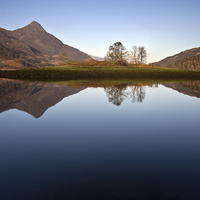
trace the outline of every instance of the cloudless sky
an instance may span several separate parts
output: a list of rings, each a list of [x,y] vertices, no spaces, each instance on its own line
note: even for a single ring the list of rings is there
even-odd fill
[[[188,49],[200,46],[200,0],[111,0],[13,0],[0,0],[0,27],[9,30],[13,30],[25,26],[34,20],[41,24],[45,30],[58,38],[64,43],[74,47],[88,54],[104,57],[108,49],[109,45],[119,41],[129,50],[134,46],[145,46],[148,54],[147,58],[148,62],[154,62]]]

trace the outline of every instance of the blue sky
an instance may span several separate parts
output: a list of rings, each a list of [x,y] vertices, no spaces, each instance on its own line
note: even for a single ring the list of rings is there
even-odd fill
[[[109,45],[119,41],[129,50],[134,46],[145,46],[148,54],[147,61],[150,62],[158,61],[164,58],[188,49],[200,46],[200,0],[125,0],[121,1],[117,0],[44,0],[0,0],[1,9],[0,16],[0,27],[10,30],[13,30],[25,26],[34,20],[41,24],[45,30],[58,38],[64,43],[74,47],[86,53],[98,56],[104,57],[108,49]]]

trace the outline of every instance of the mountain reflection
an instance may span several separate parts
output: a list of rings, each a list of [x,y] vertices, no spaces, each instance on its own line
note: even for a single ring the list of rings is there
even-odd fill
[[[172,83],[168,83],[162,84],[166,87],[172,88],[172,89],[177,91],[186,95],[193,96],[199,98],[200,98],[200,81],[185,81],[187,82]]]
[[[108,101],[113,103],[113,104],[117,106],[121,105],[122,102],[127,98],[131,99],[132,104],[133,103],[137,102],[141,102],[142,103],[145,98],[146,92],[146,87],[158,87],[158,85],[156,84],[145,85],[137,84],[139,85],[130,86],[123,84],[121,85],[113,86],[105,88],[104,90],[106,94],[107,98],[108,96]]]
[[[36,118],[40,118],[43,114],[48,108],[53,106],[59,102],[64,98],[77,93],[82,90],[86,88],[84,87],[75,87],[77,88],[70,87],[64,84],[54,83],[43,83],[31,82],[15,80],[4,79],[0,79],[0,113],[4,112],[4,111],[12,109],[16,109],[27,112]]]
[[[127,98],[133,103],[137,102],[141,103],[145,100],[147,87],[151,87],[154,88],[158,87],[158,84],[138,83],[129,83],[123,82],[123,84],[119,84],[95,82],[84,83],[76,82],[78,83],[69,84],[68,82],[64,83],[43,83],[33,82],[14,80],[4,79],[0,79],[0,113],[12,109],[17,109],[28,113],[37,118],[41,117],[48,108],[53,106],[59,102],[64,98],[75,94],[89,87],[103,87],[109,102],[119,107]],[[163,85],[184,94],[200,98],[200,81],[194,81],[192,82],[166,83]],[[86,97],[90,99],[90,96]]]

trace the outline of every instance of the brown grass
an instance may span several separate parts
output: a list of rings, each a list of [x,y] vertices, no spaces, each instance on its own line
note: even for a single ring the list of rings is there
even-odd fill
[[[9,67],[10,69],[15,68],[23,68],[23,65],[21,63],[17,62],[16,62],[13,60],[5,60],[7,61],[2,61],[1,64],[2,65],[7,67],[5,68]]]
[[[102,67],[108,67],[123,66],[128,66],[128,63],[125,61],[112,62],[106,61],[101,61],[93,60],[89,59],[91,60],[77,61],[69,61],[66,63],[61,63],[60,66],[68,66],[89,67],[97,68]]]

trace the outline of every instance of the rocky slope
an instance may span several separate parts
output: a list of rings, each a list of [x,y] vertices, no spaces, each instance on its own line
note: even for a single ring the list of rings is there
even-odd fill
[[[41,25],[35,21],[33,21],[28,25],[22,28],[12,31],[7,30],[0,28],[0,47],[4,46],[0,50],[0,62],[4,61],[13,60],[23,59],[25,61],[31,63],[32,67],[39,66],[44,65],[42,66],[55,65],[63,61],[78,60],[84,60],[90,58],[88,55],[82,52],[77,49],[64,44],[58,39],[54,36],[45,31]],[[17,58],[14,56],[10,58],[6,55],[4,57],[5,52],[5,48],[8,53],[10,49],[11,55],[13,51],[16,51],[16,54],[21,54]],[[29,61],[29,59],[34,59],[38,60],[37,65],[34,65],[34,62]]]
[[[195,70],[200,70],[200,48],[193,48],[179,53],[172,56],[166,58],[158,62],[154,63],[151,64],[154,65],[165,67],[176,68],[182,69]]]

